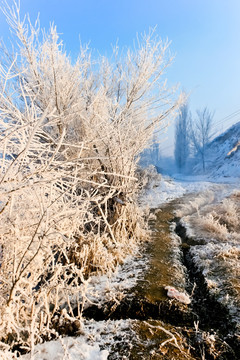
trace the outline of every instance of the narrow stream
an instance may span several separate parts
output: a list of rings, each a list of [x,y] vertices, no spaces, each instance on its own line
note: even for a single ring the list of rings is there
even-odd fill
[[[146,359],[223,359],[236,360],[240,359],[240,346],[238,337],[235,333],[236,325],[232,320],[228,310],[209,294],[203,274],[196,269],[192,260],[190,251],[191,247],[196,245],[193,239],[187,238],[185,229],[180,223],[179,219],[174,216],[174,209],[180,200],[176,200],[155,211],[156,218],[149,223],[153,232],[152,239],[146,247],[147,256],[149,260],[149,265],[143,280],[139,281],[136,287],[119,304],[107,303],[101,309],[94,305],[84,311],[84,317],[98,320],[116,320],[120,319],[127,320],[131,319],[131,332],[121,339],[117,337],[109,359],[131,359],[135,360]],[[167,296],[166,286],[173,286],[179,291],[188,293],[191,299],[191,303],[187,305]]]

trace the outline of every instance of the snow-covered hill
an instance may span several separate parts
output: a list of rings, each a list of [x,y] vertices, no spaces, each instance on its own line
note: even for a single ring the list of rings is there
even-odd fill
[[[222,134],[215,138],[209,145],[206,152],[206,173],[212,176],[217,177],[240,177],[240,121],[227,130]],[[195,167],[193,172],[198,173],[203,173],[201,160]]]

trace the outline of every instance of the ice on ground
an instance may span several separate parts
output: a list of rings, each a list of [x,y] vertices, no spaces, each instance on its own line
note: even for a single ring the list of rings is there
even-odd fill
[[[107,360],[110,352],[116,345],[116,343],[129,342],[134,333],[131,326],[132,320],[102,321],[97,322],[93,320],[89,321],[85,321],[83,329],[84,333],[80,336],[76,337],[68,337],[60,338],[56,340],[43,343],[36,346],[35,347],[32,354],[26,354],[21,357],[22,360],[98,360]],[[123,335],[119,339],[119,332]]]
[[[47,342],[43,344],[37,345],[34,350],[32,355],[29,354],[22,356],[22,359],[27,360],[59,360],[63,359],[74,360],[107,360],[109,353],[107,350],[101,350],[96,342],[94,345],[92,345],[87,343],[85,338],[81,337],[74,338],[72,337],[66,337],[53,341]]]
[[[96,303],[100,306],[104,302],[113,300],[117,301],[122,299],[130,289],[134,287],[138,281],[144,277],[144,273],[148,267],[148,261],[146,255],[141,255],[139,249],[133,255],[129,255],[125,260],[123,264],[117,266],[114,272],[108,275],[96,276],[91,277],[89,285],[91,289],[88,296],[90,303]]]

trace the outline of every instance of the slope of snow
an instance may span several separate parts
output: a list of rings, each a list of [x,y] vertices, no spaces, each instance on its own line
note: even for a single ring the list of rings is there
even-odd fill
[[[214,139],[209,145],[206,152],[206,173],[217,179],[219,177],[240,177],[240,121],[227,130],[222,134]],[[196,174],[202,173],[202,164],[200,160],[194,170]]]

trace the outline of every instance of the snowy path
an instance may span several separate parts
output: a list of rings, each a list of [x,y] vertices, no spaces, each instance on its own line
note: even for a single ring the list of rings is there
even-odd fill
[[[205,176],[185,176],[180,174],[176,174],[174,178],[158,176],[157,175],[140,199],[141,206],[148,206],[151,208],[157,208],[163,204],[187,194],[192,193],[197,193],[202,192],[206,190],[210,190],[217,193],[222,194],[223,198],[233,191],[233,189],[239,188],[240,184],[239,178],[214,178],[210,179]]]
[[[97,322],[93,321],[87,321],[83,324],[81,336],[75,338],[68,337],[57,340],[44,343],[35,347],[33,356],[28,354],[21,357],[25,360],[31,359],[40,360],[56,360],[60,359],[77,360],[107,360],[109,355],[110,348],[114,345],[116,333],[120,337],[133,338],[135,333],[131,332],[131,320],[107,321]],[[233,178],[223,182],[224,179],[216,183],[215,179],[210,180],[205,177],[198,177],[197,179],[192,177],[184,177],[178,175],[175,179],[158,177],[150,186],[140,200],[141,206],[148,206],[151,208],[157,208],[165,203],[191,193],[207,192],[209,191],[217,195],[218,201],[232,192],[234,188],[238,187],[238,182]],[[110,293],[123,291],[125,286],[129,283],[129,289],[134,286],[136,282],[141,276],[141,272],[145,267],[143,261],[138,258],[135,260],[131,258],[123,266],[119,266],[116,274],[113,279],[103,278],[98,280],[97,291],[103,294],[102,296],[106,297],[106,287]]]

